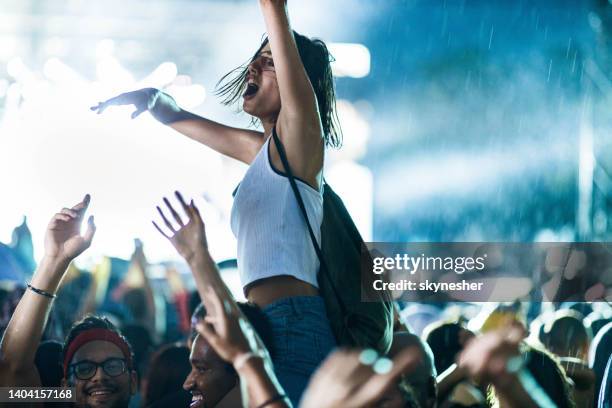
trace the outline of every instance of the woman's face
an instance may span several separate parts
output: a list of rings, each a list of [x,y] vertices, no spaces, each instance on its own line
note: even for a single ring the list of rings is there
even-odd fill
[[[275,121],[280,111],[281,105],[280,97],[274,63],[268,42],[258,53],[248,67],[247,80],[248,85],[246,91],[243,95],[243,110],[249,114],[263,120],[271,120]]]

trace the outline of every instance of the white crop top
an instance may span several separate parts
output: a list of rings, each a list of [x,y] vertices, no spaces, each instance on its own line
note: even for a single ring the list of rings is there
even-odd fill
[[[317,287],[317,274],[319,267],[319,260],[313,247],[307,227],[287,177],[281,174],[273,168],[269,156],[269,145],[272,137],[269,137],[251,164],[239,186],[235,195],[231,213],[231,228],[237,240],[237,262],[243,288],[260,279],[283,275],[289,275]],[[312,228],[319,244],[321,239],[320,228],[323,217],[323,198],[321,193],[304,182],[296,179]]]

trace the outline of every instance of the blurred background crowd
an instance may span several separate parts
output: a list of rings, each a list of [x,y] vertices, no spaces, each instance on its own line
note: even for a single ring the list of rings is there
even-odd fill
[[[320,37],[331,43],[345,148],[329,154],[325,175],[341,194],[366,241],[609,241],[612,176],[609,102],[612,94],[612,5],[606,0],[471,1],[463,0],[416,1],[315,0],[290,4],[294,27],[305,34]],[[102,120],[88,110],[89,105],[126,90],[152,85],[172,95],[181,106],[236,126],[247,125],[248,118],[223,108],[213,94],[216,81],[230,68],[245,62],[265,31],[255,3],[247,0],[78,2],[67,0],[3,0],[0,12],[0,242],[0,336],[41,256],[39,249],[49,214],[82,195],[83,185],[97,200],[91,207],[101,228],[91,252],[70,267],[45,330],[44,340],[61,342],[72,323],[89,313],[103,314],[113,321],[132,344],[141,382],[156,375],[153,355],[164,345],[186,341],[199,297],[188,269],[150,225],[152,202],[176,188],[198,198],[211,239],[209,243],[222,275],[237,299],[244,299],[235,265],[235,242],[228,225],[231,194],[246,168],[175,136],[146,116],[132,121],[121,107]],[[437,375],[448,369],[471,336],[497,328],[509,316],[529,329],[530,336],[558,358],[579,406],[591,406],[595,400],[612,345],[612,309],[609,302],[560,304],[527,302],[525,298],[511,304],[455,303],[418,304],[397,302],[398,323],[425,340],[433,353]],[[482,403],[476,386],[459,387],[439,388],[440,402],[454,400]],[[187,349],[181,349],[182,370],[189,372]],[[143,395],[132,400],[133,407],[143,403]]]

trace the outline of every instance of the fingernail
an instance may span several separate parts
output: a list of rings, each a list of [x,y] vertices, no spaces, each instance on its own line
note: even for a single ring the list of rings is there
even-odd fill
[[[378,358],[378,354],[375,350],[371,349],[366,349],[361,352],[359,356],[359,360],[362,364],[367,365],[371,365],[375,363]]]
[[[372,369],[375,373],[380,374],[386,374],[390,372],[393,367],[393,362],[389,359],[385,357],[382,357],[377,360],[374,364]]]

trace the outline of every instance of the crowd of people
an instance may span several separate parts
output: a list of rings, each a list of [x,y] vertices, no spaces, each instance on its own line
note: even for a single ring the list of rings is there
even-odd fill
[[[63,208],[50,218],[45,237],[44,254],[25,287],[2,292],[3,327],[0,348],[0,387],[72,387],[78,407],[339,407],[610,407],[612,314],[609,304],[581,304],[524,319],[518,306],[499,305],[479,330],[469,329],[460,313],[452,322],[444,319],[446,305],[435,305],[437,317],[423,328],[414,328],[402,306],[381,295],[380,302],[360,302],[360,271],[347,269],[349,246],[362,242],[346,210],[323,178],[325,147],[340,147],[341,133],[336,116],[331,57],[325,43],[296,33],[290,26],[285,0],[259,0],[268,35],[249,62],[224,77],[218,90],[228,104],[242,100],[242,109],[263,127],[263,132],[229,127],[183,110],[165,92],[150,88],[127,92],[91,108],[99,114],[112,105],[136,105],[133,119],[147,110],[160,122],[218,152],[250,165],[235,194],[230,225],[237,241],[237,263],[246,302],[236,302],[208,248],[205,224],[195,203],[176,192],[172,200],[164,197],[153,225],[183,259],[197,288],[190,294],[177,271],[170,268],[159,286],[152,284],[142,243],[138,242],[128,264],[108,258],[88,274],[80,274],[72,262],[95,242],[96,224],[92,215],[86,216],[92,198],[87,194],[78,204]],[[111,272],[123,266],[127,271],[122,278]]]
[[[65,208],[53,216],[46,231],[44,256],[27,287],[3,291],[2,304],[4,315],[0,360],[0,387],[74,387],[77,407],[235,407],[242,406],[369,407],[609,407],[612,378],[612,309],[607,303],[576,303],[555,305],[554,309],[527,318],[524,304],[500,305],[490,313],[478,331],[468,329],[469,322],[461,313],[450,321],[448,311],[456,305],[429,305],[429,323],[419,328],[415,313],[406,315],[398,303],[391,348],[385,353],[371,349],[338,347],[326,355],[295,404],[280,382],[272,358],[276,352],[291,353],[299,358],[300,349],[276,349],[273,339],[274,331],[271,322],[255,303],[235,303],[207,249],[206,229],[196,206],[176,194],[181,211],[167,200],[158,227],[189,265],[198,289],[185,306],[176,301],[168,303],[177,317],[186,306],[191,316],[187,327],[174,318],[178,339],[157,336],[147,317],[146,291],[152,291],[150,282],[135,289],[122,289],[126,282],[118,283],[116,291],[122,292],[116,303],[130,312],[123,315],[97,311],[101,303],[86,311],[82,306],[89,302],[88,290],[82,291],[70,313],[73,323],[64,329],[53,307],[54,298],[60,305],[70,283],[60,290],[75,258],[94,242],[96,226],[90,215],[84,235],[79,231],[90,201],[89,195],[72,208]],[[148,264],[139,243],[130,262],[147,279]],[[57,322],[48,326],[49,316]],[[74,302],[69,290],[66,297]]]

